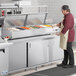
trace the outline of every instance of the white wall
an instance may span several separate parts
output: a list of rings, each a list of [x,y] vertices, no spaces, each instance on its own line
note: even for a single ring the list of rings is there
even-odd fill
[[[38,0],[38,1],[40,5],[45,4],[43,5],[48,5],[48,9],[49,15],[48,13],[48,18],[52,18],[56,24],[57,23],[60,22],[62,20],[63,16],[61,12],[61,6],[67,4],[70,6],[71,11],[76,19],[76,0]]]
[[[12,2],[12,0],[0,0],[0,3],[8,3]]]
[[[38,0],[19,0],[22,1],[30,1],[32,5],[38,5]],[[15,1],[16,0],[14,0],[14,1]]]

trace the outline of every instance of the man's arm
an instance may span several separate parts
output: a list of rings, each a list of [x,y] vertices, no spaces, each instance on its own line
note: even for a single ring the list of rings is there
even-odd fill
[[[56,24],[52,27],[60,27],[61,25],[61,21],[59,24]]]
[[[69,15],[65,20],[64,28],[62,29],[61,33],[65,34],[69,29],[71,26],[71,17]]]
[[[59,27],[61,26],[61,21],[59,24],[56,25]]]

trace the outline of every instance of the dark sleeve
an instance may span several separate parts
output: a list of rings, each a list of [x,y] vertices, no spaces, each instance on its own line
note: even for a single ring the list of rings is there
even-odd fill
[[[68,31],[71,26],[71,16],[68,16],[65,18],[64,27],[61,32],[64,34]]]

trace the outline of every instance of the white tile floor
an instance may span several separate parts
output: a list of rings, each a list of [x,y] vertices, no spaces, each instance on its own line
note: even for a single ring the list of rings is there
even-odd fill
[[[21,76],[35,72],[47,69],[51,68],[56,67],[56,63],[52,64],[54,65],[50,64],[43,67],[39,67],[36,71],[36,69],[33,69],[21,72],[14,74],[8,76]],[[73,47],[74,52],[75,64],[76,66],[76,44],[74,44]],[[72,74],[74,75],[69,75],[72,76],[76,76],[76,74]]]

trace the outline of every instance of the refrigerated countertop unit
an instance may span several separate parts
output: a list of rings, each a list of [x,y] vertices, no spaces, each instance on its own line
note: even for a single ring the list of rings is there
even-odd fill
[[[27,68],[40,65],[43,64],[44,64],[58,60],[64,59],[63,58],[63,51],[62,51],[58,48],[54,47],[51,46],[55,46],[56,43],[57,45],[57,47],[59,47],[59,37],[55,36],[54,33],[59,31],[59,28],[53,28],[51,24],[46,24],[46,21],[47,13],[40,13],[36,14],[38,13],[34,14],[14,15],[6,16],[5,18],[4,25],[2,29],[2,38],[4,39],[5,37],[9,37],[9,38],[8,42],[12,42],[14,45],[10,47],[9,48],[10,52],[9,50],[9,73],[21,70]],[[55,52],[55,51],[61,53],[60,57],[58,53],[57,52],[57,56]],[[51,43],[55,43],[55,44],[51,45],[53,44]],[[56,40],[57,38],[57,42]],[[53,48],[54,48],[55,48],[54,50]],[[52,52],[52,48],[53,50]]]

